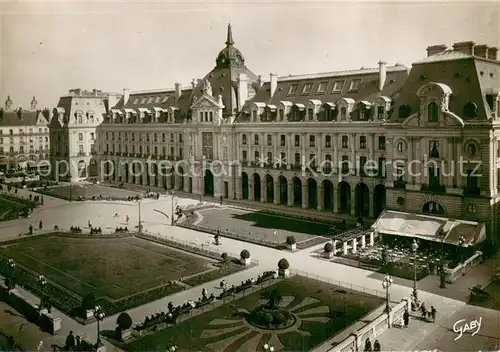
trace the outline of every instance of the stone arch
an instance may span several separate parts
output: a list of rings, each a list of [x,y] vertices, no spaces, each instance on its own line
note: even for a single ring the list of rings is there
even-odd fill
[[[445,213],[445,209],[443,205],[439,202],[435,201],[426,201],[422,207],[422,213],[426,214],[437,215],[444,215]]]
[[[385,210],[386,206],[386,189],[384,185],[383,184],[379,184],[374,188],[373,201],[374,217],[376,218]]]
[[[345,181],[341,181],[338,185],[337,190],[338,188],[338,198],[339,196],[338,202],[339,206],[338,207],[338,212],[341,213],[350,213],[351,201],[351,188],[350,184]]]
[[[214,176],[211,170],[209,169],[205,169],[204,172],[204,195],[210,196],[214,196]],[[181,180],[183,179],[181,176]]]
[[[59,163],[58,164],[58,168],[57,173],[58,171],[58,176],[57,180],[60,176],[63,176],[64,177],[68,175],[70,171],[67,163],[61,163],[63,162]]]
[[[172,165],[170,173],[170,189],[175,189],[175,185],[176,177],[177,177],[175,168]]]
[[[322,182],[323,192],[323,206],[325,210],[331,210],[333,209],[334,191],[333,183],[329,180],[325,180]]]
[[[84,160],[80,160],[78,163],[78,177],[81,178],[86,178],[87,176],[87,165],[85,161]]]
[[[98,175],[98,164],[96,159],[92,158],[93,159],[90,159],[88,167],[88,176],[91,177],[97,177]],[[114,172],[114,167],[113,169],[113,174]]]
[[[241,179],[242,197],[243,200],[248,200],[249,198],[249,178],[247,173],[243,172],[242,175]]]
[[[315,209],[317,209],[317,181],[312,178],[310,178],[306,181],[307,185],[308,195],[307,199],[308,203],[308,208]]]
[[[178,174],[180,186],[180,190],[183,191],[184,189],[184,174],[185,176],[184,170],[182,166],[179,166],[178,169]],[[213,179],[213,175],[212,173],[212,177]]]
[[[253,199],[257,201],[260,201],[261,199],[261,178],[259,174],[255,173],[252,175],[253,183]]]
[[[298,177],[293,177],[292,181],[293,189],[293,204],[301,206],[302,202],[302,182],[300,178]]]
[[[281,175],[280,175],[278,179],[279,185],[279,198],[280,204],[286,205],[288,202],[288,182],[285,176]]]
[[[155,187],[158,187],[160,183],[160,176],[158,170],[159,169],[157,164],[153,164],[152,166],[153,182]]]
[[[125,182],[129,182],[129,178],[130,172],[129,167],[130,167],[126,161],[123,165],[123,169],[124,171],[122,175],[120,172],[120,181]]]
[[[355,216],[360,217],[369,217],[369,206],[370,198],[369,189],[366,184],[361,182],[356,185],[355,192],[355,197],[356,201],[355,206]]]
[[[104,175],[103,174],[102,177],[104,180],[117,180],[117,171],[115,167],[115,164],[113,160],[105,160],[104,163],[104,171],[103,169]]]
[[[274,201],[274,180],[272,176],[273,175],[268,174],[267,173],[265,178],[266,180],[266,201],[269,203],[273,203]]]

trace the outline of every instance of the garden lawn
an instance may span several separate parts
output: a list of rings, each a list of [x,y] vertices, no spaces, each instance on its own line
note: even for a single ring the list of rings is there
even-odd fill
[[[140,193],[127,190],[91,184],[91,185],[83,184],[85,185],[76,184],[71,186],[62,186],[43,189],[38,189],[37,192],[58,198],[69,200],[71,193],[71,197],[74,201],[80,197],[92,198],[93,196],[97,197],[101,196],[105,198],[111,197],[115,199],[125,199],[128,197],[134,197]]]
[[[0,221],[5,220],[9,220],[16,219],[19,212],[29,207],[27,204],[25,204],[11,200],[4,198],[6,197],[0,196]]]
[[[38,237],[3,247],[0,252],[4,258],[12,258],[21,267],[15,271],[19,281],[28,286],[38,274],[43,274],[49,281],[49,289],[59,289],[54,298],[54,306],[58,307],[57,300],[66,301],[70,298],[78,302],[87,294],[91,293],[102,300],[108,314],[135,306],[184,289],[176,284],[170,285],[169,281],[177,280],[211,270],[210,261],[192,254],[134,237],[110,238],[81,238],[54,234],[49,236]],[[66,312],[73,307],[65,307],[66,302],[60,302]],[[24,278],[21,276],[30,274],[34,278]],[[36,283],[31,288],[37,291]],[[22,267],[31,269],[21,271]],[[21,282],[25,279],[29,282]]]
[[[485,287],[482,289],[490,295],[489,297],[482,301],[476,301],[472,304],[500,311],[500,281],[495,281],[497,282],[492,282],[490,283]]]
[[[265,289],[277,289],[284,297],[282,302],[285,308],[294,314],[300,322],[293,327],[282,331],[274,329],[285,351],[308,351],[352,324],[383,303],[380,298],[347,290],[324,282],[297,276],[279,282]],[[221,306],[171,327],[134,341],[120,347],[130,351],[165,350],[173,343],[182,351],[235,352],[239,349],[252,350],[258,350],[266,343],[270,343],[271,331],[267,330],[260,330],[248,324],[242,315],[238,314],[237,310],[245,309],[251,311],[260,305],[260,295],[262,291],[258,291],[245,297]]]
[[[306,220],[277,215],[263,212],[242,210],[231,208],[218,209],[220,208],[212,208],[201,212],[203,219],[198,225],[204,227],[214,229],[219,228],[242,235],[242,236],[249,235],[249,237],[258,238],[279,244],[285,242],[287,236],[293,235],[298,243],[299,242],[310,239],[312,236],[323,236],[330,232],[332,225],[325,222]],[[273,234],[277,230],[277,235]]]

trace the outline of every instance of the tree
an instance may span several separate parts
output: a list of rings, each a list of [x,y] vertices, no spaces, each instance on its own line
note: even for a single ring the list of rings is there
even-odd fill
[[[132,319],[128,313],[124,312],[122,312],[118,317],[116,322],[118,326],[121,330],[125,330],[129,329],[132,325],[133,323]]]
[[[290,266],[288,261],[286,260],[288,259],[283,258],[279,260],[278,265],[279,269],[280,269],[284,270],[289,269]]]
[[[246,259],[250,258],[250,254],[248,250],[245,249],[241,251],[240,256],[242,259]]]
[[[94,294],[90,293],[86,295],[83,297],[81,307],[84,311],[90,310],[95,308],[96,304],[95,298]]]
[[[296,244],[296,240],[295,240],[294,236],[290,236],[292,235],[286,237],[286,243],[291,246],[291,245]]]
[[[271,309],[276,309],[283,298],[282,294],[278,291],[278,290],[275,289],[271,290],[265,290],[265,291],[261,293],[261,298],[267,300],[267,307]]]
[[[333,252],[333,248],[334,250],[332,243],[329,242],[325,244],[324,249],[325,252],[329,252],[329,253]]]

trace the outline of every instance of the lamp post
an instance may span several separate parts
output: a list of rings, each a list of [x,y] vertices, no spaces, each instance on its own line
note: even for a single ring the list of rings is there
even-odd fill
[[[390,312],[389,299],[389,289],[393,282],[393,279],[388,275],[386,275],[382,283],[382,287],[386,290],[386,307],[385,309],[388,314]]]
[[[45,299],[45,288],[47,284],[47,282],[44,276],[43,275],[39,275],[37,279],[37,281],[41,289],[41,294],[39,308],[40,312],[44,307]]]
[[[97,305],[93,310],[94,316],[96,318],[97,322],[97,335],[96,348],[99,348],[100,344],[101,346],[100,331],[100,322],[104,319],[105,315],[104,311],[103,311],[101,306]]]
[[[8,259],[8,265],[10,268],[9,276],[7,280],[8,291],[15,288],[15,269],[16,265],[13,259]]]
[[[462,235],[461,235],[458,242],[459,247],[460,261],[462,264],[463,260],[463,247],[465,243],[465,237]]]
[[[69,182],[69,200],[71,203],[72,199],[72,177],[70,173],[68,174]]]
[[[173,191],[170,193],[171,199],[171,226],[174,226],[174,207],[175,195],[175,191]]]
[[[167,351],[173,352],[177,351],[177,347],[176,345],[171,345],[167,350]]]
[[[413,296],[416,304],[418,301],[417,280],[417,267],[416,254],[419,246],[418,245],[417,241],[414,239],[412,244],[412,248],[414,259],[414,271],[413,290]]]
[[[263,348],[265,352],[266,351],[274,352],[275,350],[274,346],[273,346],[269,344],[264,344]]]
[[[141,204],[140,199],[137,200],[138,204],[138,231],[139,235],[142,234],[142,228],[141,211]]]

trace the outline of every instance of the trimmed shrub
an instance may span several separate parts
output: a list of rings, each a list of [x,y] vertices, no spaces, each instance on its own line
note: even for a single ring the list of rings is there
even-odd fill
[[[279,269],[280,269],[284,270],[289,269],[290,266],[288,261],[286,260],[288,259],[283,258],[279,260],[278,265]]]
[[[289,246],[290,245],[296,244],[296,240],[295,240],[294,236],[290,236],[292,235],[288,236],[287,235],[286,242]]]
[[[228,259],[228,254],[224,252],[221,256],[222,261],[226,262]]]
[[[117,321],[117,325],[118,325],[120,329],[125,330],[129,329],[132,325],[133,323],[132,319],[128,313],[124,312],[123,312],[118,316]]]
[[[240,256],[242,259],[246,259],[250,258],[250,254],[248,250],[245,249],[241,251]]]
[[[91,293],[89,293],[82,299],[81,308],[86,311],[86,310],[90,310],[95,308],[96,304],[95,296]]]
[[[332,243],[329,242],[325,244],[324,249],[325,252],[329,252],[329,253],[333,252],[333,248],[334,250]]]

